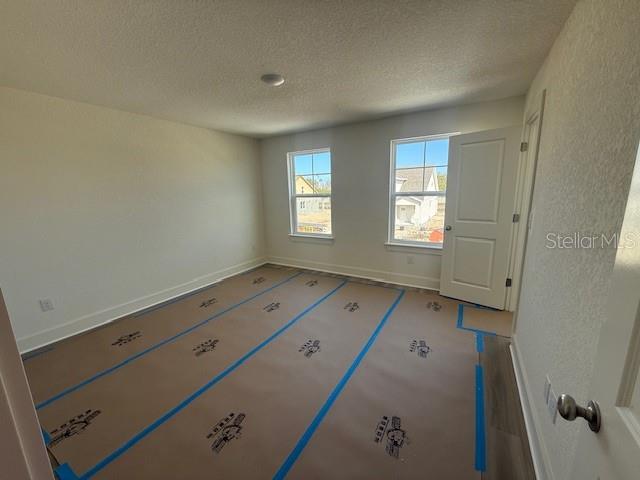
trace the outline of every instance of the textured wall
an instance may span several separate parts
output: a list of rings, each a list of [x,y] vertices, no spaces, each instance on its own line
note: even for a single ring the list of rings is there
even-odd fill
[[[542,89],[547,89],[546,111],[544,116],[533,206],[533,223],[528,245],[516,337],[536,422],[547,463],[556,479],[571,478],[571,466],[581,422],[569,423],[560,420],[553,426],[543,401],[544,374],[549,374],[555,393],[569,393],[582,403],[586,402],[600,329],[604,319],[608,284],[615,257],[615,249],[573,250],[553,250],[545,247],[547,232],[615,233],[620,229],[640,134],[640,43],[637,38],[640,21],[640,4],[637,0],[579,1],[529,92],[527,102],[531,104]]]
[[[20,347],[24,349],[70,334],[127,312],[212,281],[231,270],[264,255],[259,152],[256,140],[6,88],[0,88],[0,214],[2,233],[0,237],[0,280]],[[42,313],[37,302],[41,298],[52,298],[56,309]]]
[[[524,101],[524,97],[514,97],[509,99],[404,115],[378,120],[262,140],[262,164],[267,246],[268,256],[278,261],[384,279],[390,281],[438,288],[440,273],[440,251],[384,246],[388,235],[390,140],[432,134],[456,132],[466,133],[521,124]],[[331,242],[294,238],[289,237],[289,210],[286,157],[287,152],[331,146],[333,175],[332,182],[333,198],[332,210],[335,241]],[[413,264],[408,264],[407,255],[413,256]]]

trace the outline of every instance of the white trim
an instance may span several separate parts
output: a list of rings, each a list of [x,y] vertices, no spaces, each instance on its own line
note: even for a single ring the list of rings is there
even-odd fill
[[[437,192],[431,191],[424,191],[422,192],[397,192],[393,194],[396,197],[405,197],[428,196],[437,196],[446,197],[446,191],[442,192],[442,191]],[[417,168],[423,168],[421,167],[414,167]],[[441,166],[436,168],[442,168]]]
[[[531,455],[537,480],[554,480],[554,475],[551,466],[550,458],[545,445],[540,436],[538,418],[532,407],[532,403],[528,399],[533,398],[529,384],[519,353],[516,336],[514,334],[510,348],[514,371],[528,438]]]
[[[289,202],[289,214],[290,224],[289,235],[294,236],[304,236],[310,238],[332,238],[333,230],[333,212],[330,213],[331,229],[332,234],[300,234],[297,230],[297,211],[295,201],[299,198],[329,198],[331,201],[331,210],[333,210],[332,191],[328,194],[297,194],[295,188],[295,169],[293,164],[293,160],[296,155],[305,155],[328,152],[330,156],[331,176],[331,181],[333,184],[333,160],[330,147],[322,148],[289,152],[287,154],[287,174]]]
[[[334,236],[327,234],[310,234],[292,233],[287,234],[292,240],[301,239],[310,239],[330,242],[334,242]]]
[[[442,248],[441,244],[427,243],[407,243],[389,242],[385,242],[385,246],[390,250],[392,250],[397,247],[401,250],[407,250],[416,249],[417,253],[429,254],[441,256],[442,252]]]
[[[525,112],[521,141],[529,143],[527,151],[519,154],[519,169],[516,181],[516,193],[514,209],[514,213],[519,214],[520,218],[519,222],[512,225],[510,252],[510,260],[508,278],[512,278],[512,287],[507,290],[506,303],[506,309],[515,313],[519,301],[528,233],[529,222],[531,213],[533,193],[535,186],[535,180],[544,113],[546,94],[546,90],[543,90],[534,101],[532,109]],[[537,138],[531,139],[531,128],[537,122]],[[514,332],[517,325],[517,318],[514,318],[513,326]]]
[[[385,271],[375,270],[352,266],[332,264],[284,257],[278,257],[268,256],[267,263],[285,266],[310,269],[329,273],[352,276],[359,278],[387,283],[392,283],[402,286],[420,288],[438,291],[439,287],[439,279],[406,274],[401,274]]]
[[[328,150],[330,153],[330,147],[321,147],[319,148],[303,150],[298,150],[290,152],[287,154],[303,155],[319,153],[327,152]]]
[[[122,317],[138,312],[213,284],[235,275],[242,273],[265,264],[265,257],[261,257],[216,271],[175,286],[96,312],[71,320],[61,325],[18,339],[17,342],[21,355],[64,339],[109,323]]]
[[[453,136],[461,134],[461,132],[452,132],[448,133],[418,136],[392,140],[395,144],[410,143],[414,143],[418,141],[429,140],[435,140],[449,138]]]
[[[395,151],[395,147],[400,144],[413,143],[423,141],[430,141],[442,139],[448,139],[453,136],[460,134],[459,132],[448,133],[422,136],[399,139],[392,139],[390,142],[390,151],[388,203],[388,232],[386,244],[398,246],[403,245],[414,246],[421,245],[422,242],[405,241],[394,237],[395,229],[395,220],[394,201],[397,196],[444,196],[446,201],[446,190],[443,192],[395,192],[396,165]],[[433,243],[424,242],[424,247],[433,247]]]

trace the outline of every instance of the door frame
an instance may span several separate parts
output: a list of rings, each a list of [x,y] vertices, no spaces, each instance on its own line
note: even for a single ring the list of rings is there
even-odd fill
[[[54,478],[26,376],[2,293],[0,288],[0,423],[8,427],[3,433],[3,450],[0,455],[4,462],[6,455],[11,457],[8,463],[3,463],[2,470],[11,478],[15,480],[50,480]]]
[[[512,285],[507,290],[505,309],[514,313],[512,332],[515,332],[517,321],[517,308],[519,304],[527,243],[529,231],[532,219],[532,203],[538,159],[546,96],[546,88],[536,96],[529,109],[525,112],[521,143],[528,142],[528,148],[520,153],[517,180],[514,213],[519,215],[519,221],[512,224],[512,230],[508,276],[512,281]],[[537,122],[537,132],[535,138],[529,138],[532,130]]]

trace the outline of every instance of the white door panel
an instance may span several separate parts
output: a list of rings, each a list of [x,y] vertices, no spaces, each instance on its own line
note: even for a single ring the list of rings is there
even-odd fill
[[[578,404],[585,405],[589,399],[599,402],[602,415],[602,430],[595,435],[583,420],[577,419],[582,424],[571,476],[571,480],[627,480],[640,478],[640,232],[640,152],[639,148],[623,224],[609,291],[609,297],[605,312],[606,320],[601,329],[589,398],[575,398]]]
[[[447,229],[444,238],[440,294],[500,309],[504,309],[506,288],[505,284],[508,270],[515,189],[521,130],[520,126],[450,137],[447,197],[445,215]]]
[[[457,205],[456,220],[463,221],[480,222],[494,224],[498,222],[498,215],[504,156],[504,139],[494,141],[463,144],[459,147],[460,157],[460,164],[459,187],[457,197]]]
[[[453,255],[457,258],[453,266],[454,270],[452,280],[457,283],[486,288],[491,288],[492,267],[494,254],[495,241],[488,239],[481,239],[456,236],[453,245],[454,250]]]

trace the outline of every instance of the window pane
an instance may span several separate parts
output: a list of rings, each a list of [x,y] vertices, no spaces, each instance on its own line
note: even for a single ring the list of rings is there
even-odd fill
[[[331,175],[330,174],[326,175],[313,175],[313,185],[315,189],[315,193],[330,194],[331,192]]]
[[[420,167],[424,166],[425,150],[425,141],[419,141],[421,142],[401,143],[395,145],[396,150],[395,154],[395,169],[402,168]]]
[[[319,234],[331,234],[331,198],[327,197],[309,197],[305,198],[296,198],[296,208],[297,224],[296,229],[297,233]]]
[[[437,179],[438,191],[443,192],[445,192],[447,187],[447,167],[436,167],[436,175]]]
[[[395,217],[394,240],[399,240],[430,243],[442,243],[444,235],[444,224],[445,198],[438,196],[411,196],[403,197],[395,197],[395,203],[394,207]]]
[[[446,192],[447,166],[441,166],[439,167],[426,167],[424,170],[424,192]]]
[[[301,155],[294,155],[294,175],[312,175],[312,154],[303,154]]]
[[[331,174],[331,169],[330,152],[322,152],[313,154],[313,174]]]
[[[444,166],[448,165],[448,156],[449,138],[444,139],[432,140],[426,142],[426,166]]]
[[[424,168],[412,168],[408,169],[395,170],[395,192],[422,192],[423,190]]]
[[[313,178],[311,175],[303,176],[299,175],[295,177],[295,190],[296,194],[310,194],[315,193],[313,188],[314,184]]]

